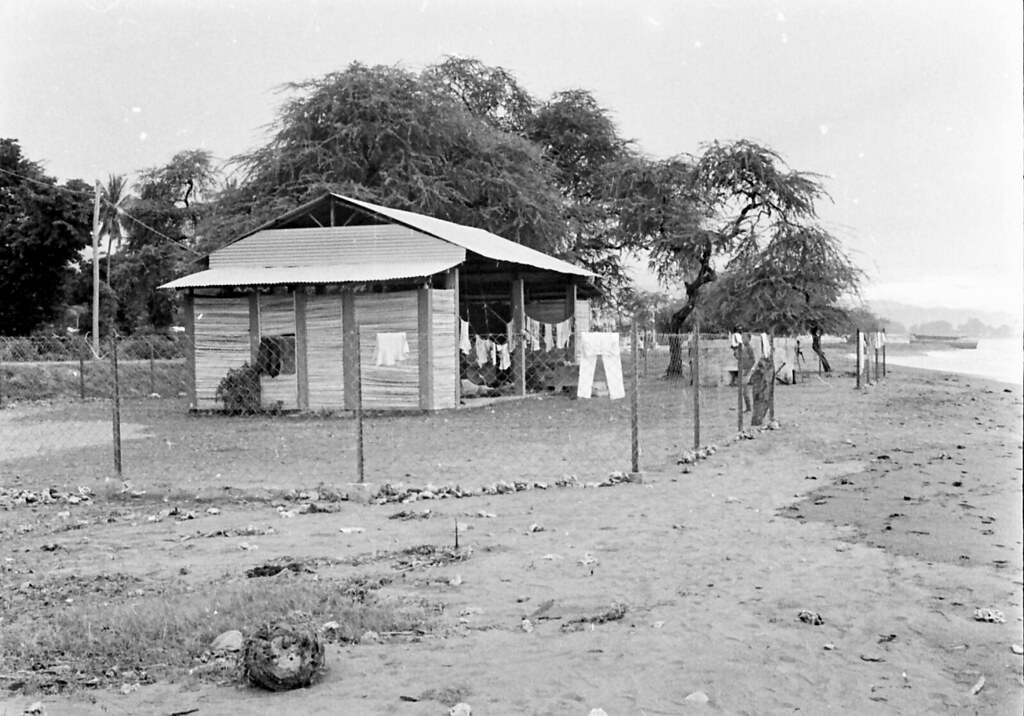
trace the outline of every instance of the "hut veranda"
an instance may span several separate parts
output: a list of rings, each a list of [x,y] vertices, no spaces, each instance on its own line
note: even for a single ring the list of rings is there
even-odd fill
[[[201,270],[160,287],[182,291],[185,328],[190,340],[188,363],[190,403],[194,410],[224,410],[227,406],[217,390],[229,373],[248,365],[259,371],[259,405],[264,409],[323,411],[355,409],[358,370],[365,410],[437,410],[459,406],[464,382],[513,395],[552,388],[578,362],[576,335],[589,330],[589,299],[596,295],[590,271],[476,228],[327,193],[202,258]]]

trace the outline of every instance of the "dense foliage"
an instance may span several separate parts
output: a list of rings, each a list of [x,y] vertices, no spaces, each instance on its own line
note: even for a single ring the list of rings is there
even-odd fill
[[[18,142],[12,139],[0,139],[0,335],[24,335],[57,318],[64,304],[64,289],[79,251],[88,245],[90,238],[92,188],[75,179],[61,186],[45,174],[39,165],[23,157]]]
[[[128,195],[123,178],[111,177],[104,192],[102,224],[108,247],[101,319],[125,332],[165,327],[174,319],[175,298],[155,286],[193,269],[191,261],[327,190],[484,229],[590,268],[609,303],[625,311],[636,302],[625,260],[643,256],[665,287],[685,290],[683,302],[658,308],[673,333],[685,330],[697,306],[709,322],[785,332],[840,325],[844,318],[839,301],[856,290],[861,276],[836,240],[816,222],[816,204],[827,196],[818,176],[791,170],[774,150],[745,140],[710,143],[698,156],[646,157],[620,134],[608,111],[585,89],[563,90],[542,101],[530,95],[509,71],[469,58],[449,57],[417,73],[398,66],[351,65],[340,71],[283,86],[284,100],[263,144],[231,160],[223,183],[208,151],[180,151],[166,166],[144,170]],[[86,306],[92,267],[83,261],[78,280],[71,282],[71,299]]]

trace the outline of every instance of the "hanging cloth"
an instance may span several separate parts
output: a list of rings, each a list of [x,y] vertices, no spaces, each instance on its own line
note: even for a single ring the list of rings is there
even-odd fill
[[[544,348],[547,351],[551,351],[554,347],[554,328],[552,324],[545,323],[543,326]]]
[[[497,365],[500,370],[508,370],[511,366],[511,361],[509,343],[499,345],[496,347],[497,359]]]
[[[593,379],[597,361],[600,360],[604,369],[610,399],[619,399],[625,396],[620,356],[619,337],[617,333],[595,333],[583,332],[578,335],[581,352],[577,398],[591,398]]]
[[[541,339],[542,327],[540,322],[527,316],[525,318],[524,325],[526,336],[527,346],[529,350],[534,351],[539,350],[541,346]]]
[[[572,317],[554,325],[555,343],[555,347],[559,349],[563,349],[567,347],[572,333]]]
[[[494,345],[491,340],[478,335],[476,337],[474,350],[477,364],[480,366],[493,362],[494,349]]]
[[[472,345],[470,337],[470,326],[469,322],[460,318],[460,339],[459,346],[461,354],[468,355],[472,349]]]
[[[376,334],[375,366],[392,366],[408,358],[410,350],[405,332],[382,332]]]

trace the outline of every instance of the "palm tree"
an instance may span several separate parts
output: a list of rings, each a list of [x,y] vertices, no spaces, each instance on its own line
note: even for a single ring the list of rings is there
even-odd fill
[[[128,197],[126,176],[122,175],[109,175],[106,184],[102,189],[102,203],[100,213],[100,225],[101,235],[105,233],[108,239],[107,262],[107,282],[109,286],[111,278],[111,258],[113,244],[116,240],[119,248],[125,233],[121,218],[121,210]]]

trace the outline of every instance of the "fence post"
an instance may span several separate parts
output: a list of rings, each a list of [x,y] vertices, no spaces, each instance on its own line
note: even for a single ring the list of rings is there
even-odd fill
[[[0,407],[4,406],[3,405],[3,364],[2,353],[0,353]]]
[[[886,376],[886,347],[883,342],[882,349],[882,375],[884,379]]]
[[[356,423],[356,446],[357,478],[359,483],[364,483],[364,435],[361,367],[361,342],[359,325],[355,324],[354,328],[356,352],[355,369],[355,411]]]
[[[775,403],[774,399],[775,393],[775,387],[777,372],[775,365],[774,338],[774,330],[769,333],[770,361],[772,369],[769,385],[769,410],[768,414],[770,422],[775,420]]]
[[[112,413],[113,435],[114,461],[115,473],[118,478],[122,478],[122,455],[121,446],[120,413],[117,340],[115,331],[111,331],[110,340],[113,390],[112,391]]]
[[[149,349],[150,386],[150,390],[149,392],[151,396],[156,393],[155,386],[155,363],[154,350],[152,338],[148,338],[147,341]]]
[[[742,342],[737,351],[737,431],[742,433],[743,427],[743,419],[744,399],[743,401],[744,384],[742,366],[742,360],[744,348]]]
[[[693,424],[693,444],[694,450],[699,450],[701,442],[700,389],[700,341],[699,314],[695,310],[692,334],[691,345],[692,359],[691,372],[693,384],[693,409],[694,413]]]
[[[79,360],[79,387],[80,399],[84,401],[85,397],[85,379],[84,375],[85,371],[85,355],[89,345],[84,341],[80,341],[78,354]]]
[[[640,452],[639,443],[639,403],[638,399],[639,373],[639,351],[638,344],[639,336],[635,316],[632,327],[632,383],[631,416],[631,472],[636,476],[640,471],[639,456]]]
[[[856,331],[855,343],[856,363],[856,388],[860,390],[861,386],[862,375],[861,377],[862,367],[861,342],[861,332],[859,328]]]

